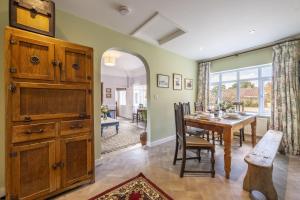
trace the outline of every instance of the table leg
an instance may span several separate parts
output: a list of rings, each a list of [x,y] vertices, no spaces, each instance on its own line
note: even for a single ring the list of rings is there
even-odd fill
[[[118,135],[119,128],[119,125],[117,123],[116,127],[116,131]]]
[[[255,147],[256,143],[256,118],[251,124],[251,132],[252,146]]]
[[[231,164],[231,151],[232,135],[232,131],[230,127],[226,127],[228,128],[224,128],[224,167],[226,178],[228,179],[230,178]]]

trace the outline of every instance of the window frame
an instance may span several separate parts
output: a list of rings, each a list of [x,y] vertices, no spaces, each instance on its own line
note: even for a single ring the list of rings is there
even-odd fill
[[[244,67],[231,70],[227,70],[216,72],[214,72],[210,73],[210,77],[212,75],[219,75],[219,81],[217,82],[210,82],[209,85],[210,86],[213,84],[218,86],[218,90],[217,103],[218,103],[222,100],[223,96],[222,91],[222,85],[228,83],[237,83],[237,90],[236,95],[237,93],[236,100],[240,102],[240,86],[241,82],[253,81],[257,81],[258,83],[258,101],[259,105],[258,108],[258,112],[257,114],[261,115],[268,116],[272,113],[268,112],[265,112],[264,99],[264,82],[268,81],[272,81],[272,75],[268,76],[262,76],[262,69],[266,67],[272,67],[272,63],[269,63],[265,64],[255,66],[245,67]],[[258,70],[258,78],[240,79],[240,72],[245,71],[250,69],[254,69]],[[235,80],[226,81],[222,81],[222,74],[227,73],[229,72],[236,72],[237,79]]]

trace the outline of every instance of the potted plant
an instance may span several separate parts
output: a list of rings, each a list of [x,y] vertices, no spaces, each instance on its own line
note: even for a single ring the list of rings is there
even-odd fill
[[[147,110],[145,110],[140,114],[142,114],[142,118],[143,118],[145,122],[145,126],[144,130],[140,135],[140,141],[143,147],[144,146],[147,144],[147,130],[146,132],[147,124]]]
[[[101,105],[101,113],[103,113],[103,118],[106,119],[107,119],[107,117],[108,111],[109,111],[107,106],[105,105]]]

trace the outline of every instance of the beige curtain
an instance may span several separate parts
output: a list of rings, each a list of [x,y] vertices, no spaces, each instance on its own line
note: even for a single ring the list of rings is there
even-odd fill
[[[209,78],[211,62],[203,62],[205,63],[200,63],[198,69],[198,84],[197,100],[198,102],[202,102],[203,106],[203,109],[206,110],[208,109],[209,101]]]
[[[282,144],[282,151],[295,155],[300,155],[300,114],[299,79],[299,68],[299,42],[287,42],[282,44],[274,46],[273,49],[273,77],[272,100],[271,123],[271,129],[282,131],[284,134]]]

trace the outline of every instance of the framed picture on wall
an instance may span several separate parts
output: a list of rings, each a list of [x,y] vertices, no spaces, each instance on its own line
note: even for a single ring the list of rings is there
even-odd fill
[[[112,94],[110,93],[109,95],[107,92],[106,97],[107,98],[112,98]]]
[[[112,89],[110,88],[106,88],[106,93],[111,93],[112,91]]]
[[[175,74],[174,72],[173,77],[173,90],[182,90],[182,75],[180,74]]]
[[[185,79],[184,83],[185,82],[184,84],[185,86],[186,91],[187,90],[192,90],[193,88],[193,80],[191,79]]]
[[[168,75],[158,74],[157,75],[157,87],[162,88],[169,88],[169,77]]]

